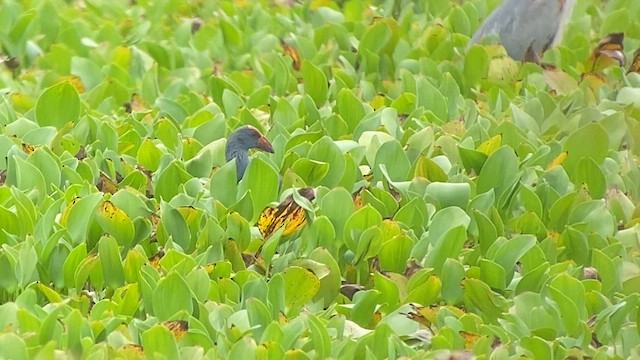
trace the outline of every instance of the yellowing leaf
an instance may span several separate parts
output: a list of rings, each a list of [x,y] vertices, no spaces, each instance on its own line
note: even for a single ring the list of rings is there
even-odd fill
[[[299,71],[301,67],[301,63],[302,63],[300,55],[297,49],[291,45],[287,44],[284,40],[281,40],[281,45],[283,48],[283,52],[285,56],[289,56],[292,60],[292,66],[294,70]]]
[[[567,151],[563,151],[557,156],[547,165],[546,170],[548,170],[552,168],[561,164],[566,158],[568,154],[568,152]]]
[[[124,69],[128,69],[131,61],[131,48],[124,46],[118,46],[113,50],[112,55],[112,62]]]
[[[159,261],[164,257],[165,253],[163,249],[161,248],[159,248],[157,253],[148,258],[149,264],[153,266],[154,268],[158,269],[159,267]]]
[[[25,153],[30,154],[35,150],[35,147],[33,145],[25,143],[22,143],[22,148]]]
[[[118,190],[118,188],[115,182],[108,177],[104,172],[100,172],[100,174],[98,182],[97,187],[101,192],[115,194]]]
[[[162,322],[162,325],[169,329],[176,339],[176,341],[178,341],[187,333],[188,329],[188,322],[183,320],[174,320],[170,321],[166,321]]]
[[[572,76],[561,70],[556,68],[555,66],[543,65],[543,73],[545,81],[550,88],[553,93],[561,95],[569,94],[578,88],[578,82]]]
[[[29,110],[35,106],[36,100],[26,94],[19,92],[14,91],[8,96],[14,108],[19,109]]]
[[[383,95],[378,95],[375,95],[370,102],[369,102],[373,109],[378,109],[385,105],[385,99]]]
[[[465,349],[471,349],[477,342],[480,338],[481,336],[478,334],[462,330],[458,332],[460,336],[461,335],[464,340],[465,344]]]
[[[293,200],[293,196],[289,195],[276,207],[267,207],[261,212],[256,225],[265,240],[269,238],[273,233],[283,226],[285,226],[283,233],[283,237],[294,232],[304,224],[306,220],[304,209]],[[312,188],[304,188],[298,190],[299,194],[311,201],[316,197]]]
[[[640,49],[639,49],[634,52],[634,56],[632,60],[627,73],[636,72],[636,73],[640,73]]]
[[[312,0],[310,5],[310,9],[313,10],[315,10],[321,7],[328,7],[335,3],[334,2],[330,0]]]
[[[502,137],[499,133],[499,135],[494,136],[480,144],[477,149],[477,151],[481,152],[487,155],[490,155],[501,146],[501,143]]]
[[[125,110],[128,114],[134,111],[141,111],[148,108],[148,104],[146,104],[139,94],[135,93],[134,93],[128,102],[124,104]]]
[[[454,135],[460,137],[464,135],[465,129],[465,125],[464,120],[463,118],[459,118],[451,121],[442,125],[442,129],[445,133]]]
[[[59,224],[66,226],[67,224],[69,214],[71,210],[76,203],[80,198],[76,197],[70,201],[66,206],[61,215],[59,219]]]
[[[352,194],[353,203],[354,203],[355,210],[360,210],[358,209],[362,208],[363,204],[362,194],[361,194],[364,189],[364,187],[361,188]]]
[[[448,180],[448,176],[440,166],[430,158],[420,155],[416,163],[414,175],[416,177],[422,177],[430,180],[431,181],[438,181],[445,182]]]
[[[85,92],[85,88],[80,77],[79,77],[75,75],[65,75],[67,76],[62,76],[58,78],[58,82],[62,82],[66,81],[70,83],[71,85],[75,87],[75,88],[78,93],[82,93]]]
[[[614,63],[617,62],[619,66],[624,66],[625,62],[624,48],[623,47],[624,33],[611,33],[601,40],[597,46],[593,51],[588,62],[588,67],[592,72],[604,69],[610,66]]]
[[[119,349],[119,353],[122,355],[125,355],[125,358],[140,358],[144,356],[144,351],[142,347],[143,346],[132,344],[126,344]]]
[[[417,322],[425,327],[430,328],[436,317],[436,312],[437,306],[431,306],[427,307],[423,306],[413,303],[410,304],[412,311],[406,314],[408,318]]]
[[[98,209],[96,213],[96,220],[105,232],[112,235],[117,241],[121,245],[129,246],[135,235],[135,228],[133,223],[125,212],[117,207],[110,201],[105,201]]]

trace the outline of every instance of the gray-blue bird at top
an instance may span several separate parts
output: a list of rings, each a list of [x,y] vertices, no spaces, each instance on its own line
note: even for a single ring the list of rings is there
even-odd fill
[[[485,19],[468,43],[467,48],[485,37],[497,35],[510,57],[516,60],[524,60],[533,61],[539,59],[546,50],[558,41],[562,31],[562,26],[571,10],[574,0],[504,0],[501,4]]]
[[[248,150],[253,148],[265,151],[270,153],[274,152],[272,145],[260,131],[254,127],[249,125],[245,125],[232,132],[228,138],[225,149],[225,158],[227,162],[235,159],[237,177],[237,181],[241,180],[245,172],[249,162]]]

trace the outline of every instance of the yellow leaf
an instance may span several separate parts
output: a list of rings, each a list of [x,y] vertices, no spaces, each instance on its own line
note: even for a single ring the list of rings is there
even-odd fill
[[[568,152],[567,151],[563,151],[557,156],[547,165],[546,170],[548,170],[552,168],[561,164],[566,158],[568,154]]]
[[[373,109],[378,109],[385,105],[385,99],[383,95],[378,95],[375,95],[370,102],[369,102]]]
[[[330,7],[334,2],[330,0],[312,0],[310,5],[310,9],[313,10],[315,10],[321,7]]]
[[[112,62],[117,65],[124,69],[128,69],[131,61],[131,48],[124,46],[118,46],[113,50],[112,55]]]
[[[496,150],[500,147],[502,138],[500,134],[495,136],[494,136],[480,144],[477,149],[477,151],[484,153],[486,155],[490,155]]]

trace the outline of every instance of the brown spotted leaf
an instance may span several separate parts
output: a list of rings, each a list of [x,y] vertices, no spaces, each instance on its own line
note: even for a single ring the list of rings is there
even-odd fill
[[[155,269],[159,268],[159,261],[164,257],[165,253],[162,247],[159,247],[158,249],[158,253],[155,254],[148,258],[149,264],[153,266]]]
[[[22,143],[22,147],[23,151],[27,154],[32,154],[35,149],[35,147],[33,145],[25,143]]]
[[[162,325],[169,329],[176,339],[176,341],[178,341],[187,333],[188,329],[188,322],[183,320],[174,320],[170,321],[166,321],[162,322]]]
[[[304,225],[306,219],[305,210],[293,200],[293,196],[289,195],[276,207],[267,207],[261,212],[256,225],[265,240],[269,238],[274,232],[284,226],[283,236],[289,235]],[[316,197],[312,188],[304,188],[297,190],[299,194],[311,201]]]

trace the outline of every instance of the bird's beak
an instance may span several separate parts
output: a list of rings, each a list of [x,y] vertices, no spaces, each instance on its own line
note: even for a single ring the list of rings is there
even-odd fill
[[[270,153],[274,153],[273,147],[266,137],[262,136],[258,140],[256,148]]]

